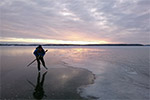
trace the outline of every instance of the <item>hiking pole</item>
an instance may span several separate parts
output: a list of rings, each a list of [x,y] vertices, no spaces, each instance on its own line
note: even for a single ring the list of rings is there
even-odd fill
[[[37,60],[37,58],[35,59],[30,63],[27,65],[27,67],[31,65],[31,64]],[[45,52],[46,53],[48,50],[45,51]],[[38,56],[38,58],[39,58],[39,57]]]

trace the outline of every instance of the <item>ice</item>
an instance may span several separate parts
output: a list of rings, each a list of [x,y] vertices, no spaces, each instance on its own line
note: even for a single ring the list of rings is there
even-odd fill
[[[81,70],[82,74],[75,73],[74,71],[83,69],[90,74],[94,74],[95,78],[94,82],[91,82],[93,77],[89,80],[91,84],[86,85],[82,85],[74,89],[80,96],[89,100],[149,100],[150,88],[150,68],[149,47],[90,47],[43,47],[49,50],[45,56],[45,61],[49,71],[49,74],[45,77],[49,77],[44,81],[48,82],[45,85],[48,94],[50,90],[53,91],[53,87],[60,89],[58,83],[59,83],[61,87],[66,91],[70,91],[71,86],[75,84],[73,80],[78,77],[79,81],[82,83],[83,78],[86,81],[85,77],[81,77],[85,74]],[[21,88],[24,91],[16,93],[19,93],[15,95],[9,94],[14,96],[25,97],[24,92],[29,97],[27,98],[32,98],[32,91],[28,87],[26,81],[26,77],[30,75],[30,79],[34,82],[36,81],[37,73],[36,63],[33,63],[28,69],[26,66],[31,60],[35,59],[32,53],[35,48],[34,47],[28,48],[30,47],[3,47],[1,52],[2,62],[2,77],[3,83],[7,83],[5,88],[11,91],[15,92],[16,89],[12,90],[8,88],[12,86],[17,88],[19,92]],[[71,85],[69,89],[68,84],[65,85],[66,88],[64,89],[62,83],[66,82],[67,78]],[[56,94],[61,95],[57,91]],[[49,95],[53,94],[51,91]],[[43,68],[42,71],[46,71]],[[23,87],[22,84],[26,84]],[[60,79],[62,80],[60,83]]]
[[[78,58],[78,62],[75,58],[75,60],[70,59],[66,59],[63,61],[67,63],[71,66],[88,69],[89,70],[94,74],[96,78],[93,84],[90,84],[86,86],[82,86],[78,88],[78,92],[81,96],[90,100],[92,99],[95,100],[147,100],[150,98],[149,96],[150,86],[149,81],[150,83],[149,70],[149,60],[148,62],[149,56],[148,57],[149,52],[148,49],[134,48],[122,49],[116,50],[118,48],[114,49],[104,49],[107,52],[102,52],[97,50],[97,52],[89,51],[85,58],[81,62],[79,59],[81,58]],[[106,55],[103,54],[105,53]]]

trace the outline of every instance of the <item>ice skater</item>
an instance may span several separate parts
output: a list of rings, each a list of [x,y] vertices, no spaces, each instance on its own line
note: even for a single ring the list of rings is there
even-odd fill
[[[37,66],[39,73],[41,68],[40,67],[40,62],[41,60],[42,64],[46,70],[48,69],[45,64],[44,57],[46,51],[47,53],[47,49],[45,52],[41,45],[39,45],[35,50],[33,53],[36,57],[36,58],[38,65]]]

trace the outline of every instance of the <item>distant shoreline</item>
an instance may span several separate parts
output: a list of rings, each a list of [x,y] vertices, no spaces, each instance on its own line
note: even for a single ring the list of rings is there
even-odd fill
[[[43,46],[150,46],[150,45],[136,44],[41,44]],[[0,46],[38,46],[39,44],[0,44]]]

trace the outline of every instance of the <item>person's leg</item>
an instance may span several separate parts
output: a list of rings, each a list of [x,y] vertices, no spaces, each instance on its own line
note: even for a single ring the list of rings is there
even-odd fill
[[[40,61],[37,57],[37,64],[38,62],[37,68],[38,66],[38,71],[40,71]]]
[[[45,63],[43,57],[40,58],[40,59],[42,63],[42,64],[45,68]]]
[[[47,69],[49,69],[45,66],[45,62],[43,57],[40,58],[40,59],[42,63],[43,66]]]
[[[41,86],[43,87],[44,82],[46,73],[48,72],[46,71],[42,76]]]

